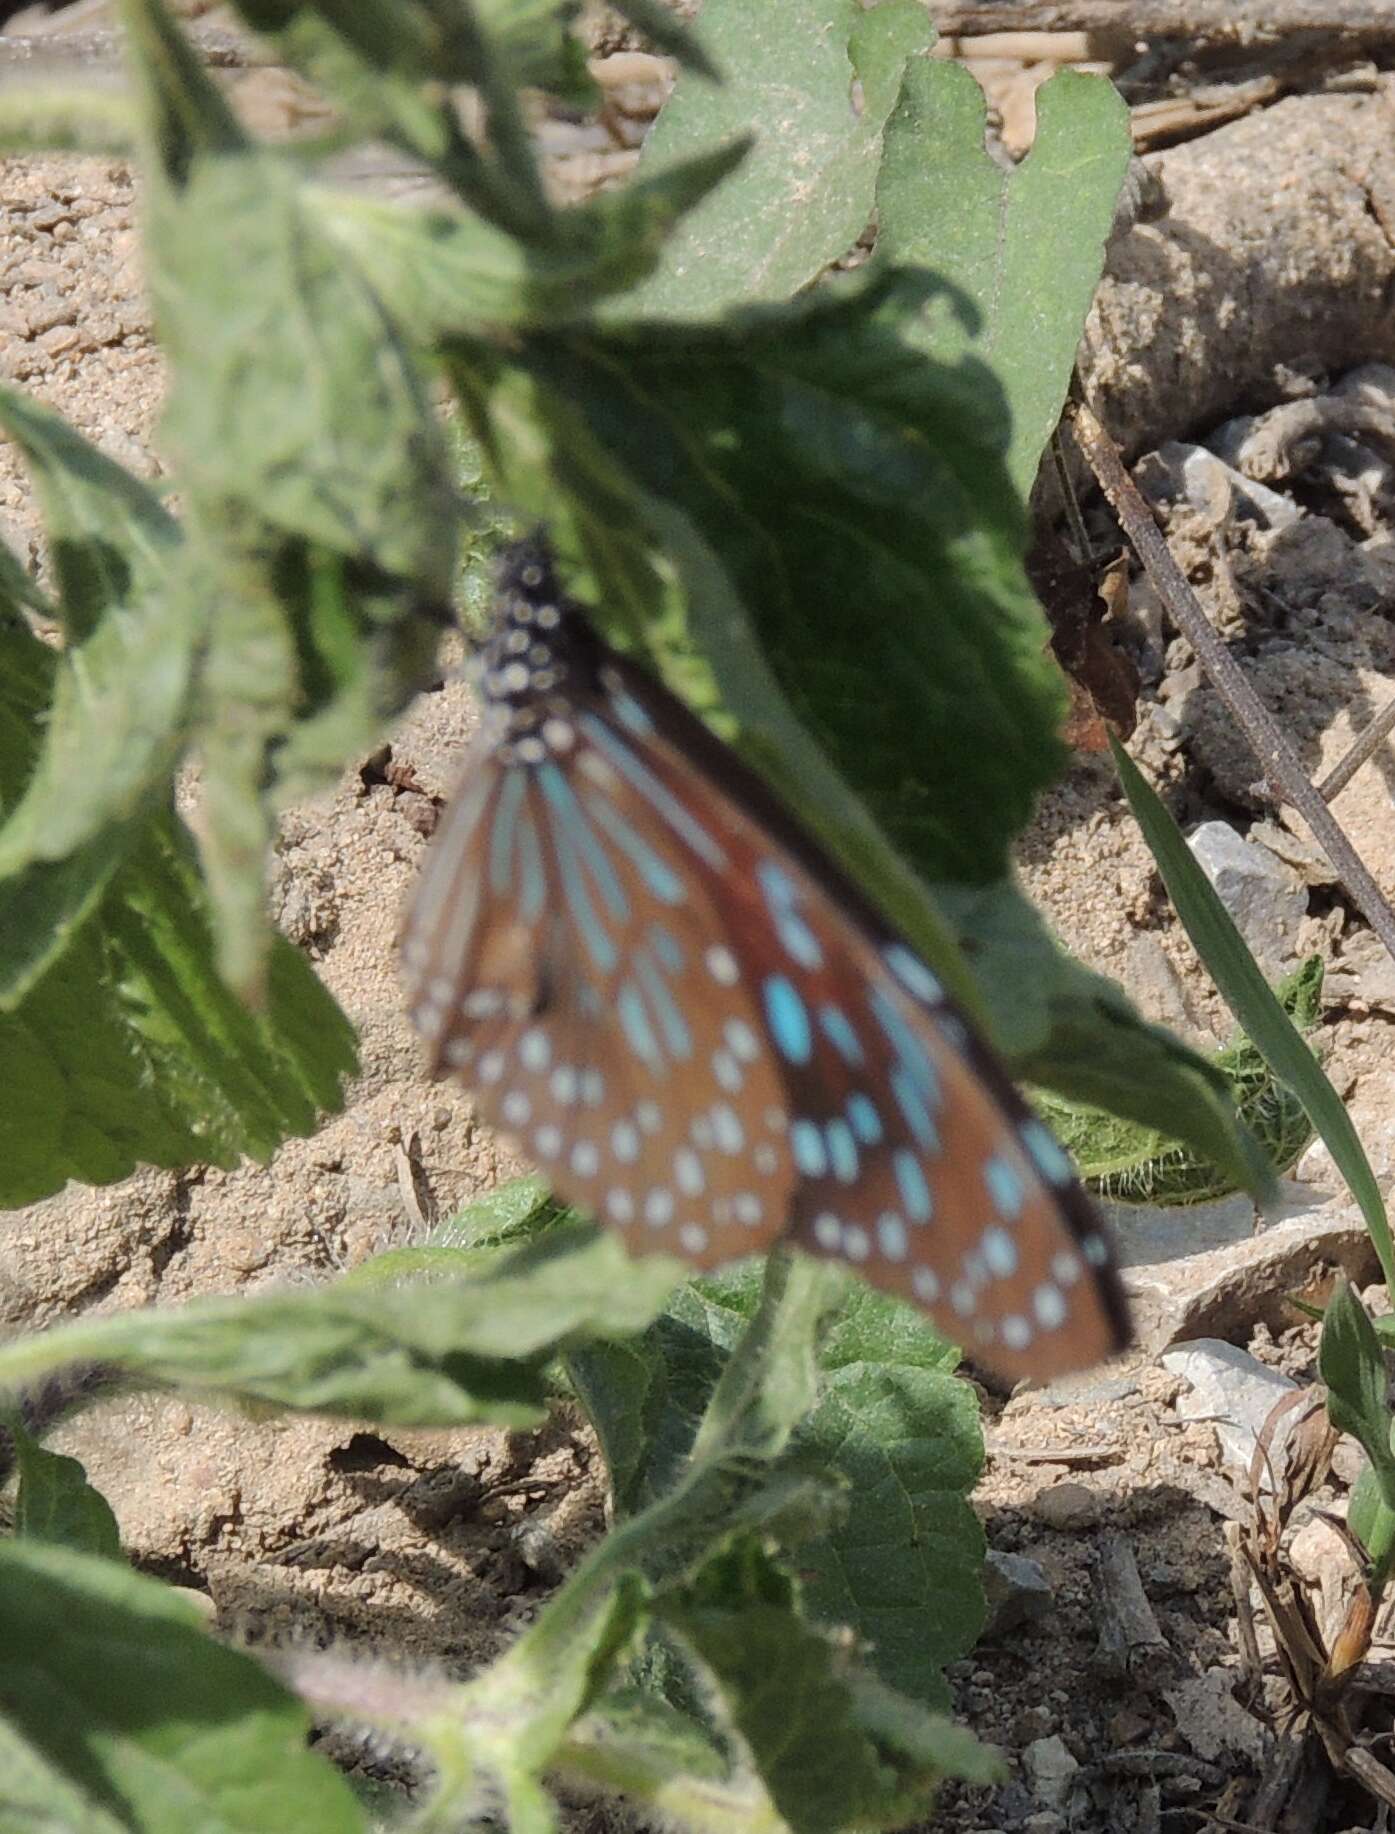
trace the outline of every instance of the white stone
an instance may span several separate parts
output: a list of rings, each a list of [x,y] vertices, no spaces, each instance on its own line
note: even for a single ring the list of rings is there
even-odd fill
[[[1057,1734],[1031,1742],[1023,1750],[1022,1759],[1036,1799],[1049,1807],[1064,1808],[1072,1781],[1080,1765]]]
[[[1259,1437],[1275,1406],[1299,1386],[1290,1377],[1263,1364],[1239,1347],[1219,1339],[1200,1339],[1164,1353],[1159,1359],[1163,1367],[1180,1376],[1189,1385],[1176,1404],[1180,1418],[1213,1423],[1225,1462],[1242,1482],[1247,1482]],[[1277,1468],[1282,1469],[1283,1443],[1300,1414],[1296,1409],[1280,1419],[1270,1439],[1270,1455]],[[1271,1489],[1266,1472],[1262,1479],[1262,1489]]]

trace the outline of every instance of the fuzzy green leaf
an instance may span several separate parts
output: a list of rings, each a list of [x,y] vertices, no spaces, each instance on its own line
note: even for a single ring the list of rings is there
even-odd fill
[[[739,142],[677,162],[558,214],[555,237],[544,247],[529,246],[482,218],[435,210],[414,212],[361,195],[339,191],[316,192],[312,198],[326,228],[374,278],[376,288],[398,322],[421,343],[486,324],[574,322],[597,302],[632,288],[653,271],[676,224],[735,170],[746,156],[746,142]]]
[[[6,682],[3,711],[8,719],[35,718],[40,682],[44,683],[43,721],[36,754],[10,734],[2,799],[8,817],[0,831],[0,899],[47,899],[70,913],[80,911],[113,866],[129,836],[118,829],[166,786],[183,736],[201,614],[171,589],[171,571],[181,548],[177,527],[148,490],[50,413],[10,390],[0,389],[0,431],[17,444],[29,468],[44,517],[67,646],[59,656],[23,657],[19,682]],[[15,883],[31,864],[63,862],[83,847],[90,850],[59,886],[56,874],[40,875],[38,890]],[[24,649],[22,628],[14,624],[2,634],[11,653]],[[11,962],[26,960],[10,943]]]
[[[850,1283],[819,1344],[816,1403],[803,1416],[788,1451],[787,1469],[828,1469],[843,1486],[835,1521],[795,1517],[790,1522],[809,1607],[823,1623],[852,1625],[865,1642],[876,1674],[915,1699],[944,1703],[943,1664],[970,1649],[982,1623],[982,1535],[965,1499],[980,1469],[982,1449],[972,1389],[951,1374],[959,1357],[914,1310]],[[682,1477],[699,1422],[759,1301],[758,1271],[747,1265],[685,1286],[644,1336],[626,1344],[570,1352],[567,1368],[598,1433],[612,1475],[618,1507],[630,1514],[657,1504]]]
[[[0,1672],[4,1676],[4,1747],[20,1761],[0,1774],[0,1828],[119,1829],[153,1834],[354,1834],[365,1826],[348,1785],[326,1760],[306,1750],[310,1714],[246,1655],[216,1643],[203,1632],[196,1607],[166,1586],[107,1560],[27,1540],[0,1543]],[[80,1801],[83,1820],[68,1820]]]
[[[641,176],[656,174],[686,158],[755,134],[756,146],[740,174],[689,214],[671,240],[656,274],[622,302],[625,317],[712,318],[734,305],[788,299],[849,251],[870,222],[883,127],[896,100],[908,59],[929,47],[934,33],[921,6],[897,0],[865,10],[851,0],[785,0],[778,6],[751,7],[742,0],[708,0],[700,17],[701,42],[725,75],[720,87],[684,78],[662,112],[643,149]]]
[[[671,1263],[651,1259],[632,1267],[614,1238],[573,1227],[475,1265],[469,1281],[417,1278],[395,1287],[343,1283],[326,1291],[200,1302],[180,1309],[122,1314],[71,1325],[0,1348],[0,1388],[17,1388],[66,1363],[95,1361],[118,1366],[129,1382],[168,1385],[187,1393],[220,1393],[305,1410],[398,1425],[458,1425],[484,1420],[517,1427],[540,1419],[544,1364],[571,1337],[623,1337],[645,1328],[669,1294],[679,1273]]]
[[[880,1795],[881,1777],[875,1748],[855,1723],[852,1695],[829,1637],[801,1620],[791,1582],[747,1539],[713,1558],[679,1596],[663,1603],[663,1622],[698,1659],[719,1695],[724,1719],[748,1750],[754,1767],[787,1827],[802,1834],[830,1834],[861,1819]]]
[[[1005,169],[984,147],[986,99],[969,70],[957,63],[917,60],[910,64],[886,133],[885,154],[877,182],[878,253],[889,261],[930,268],[955,290],[929,307],[915,337],[927,354],[951,363],[970,350],[990,365],[1007,398],[1013,431],[1006,466],[1023,498],[1030,494],[1043,449],[1060,416],[1086,315],[1103,267],[1105,241],[1132,152],[1127,108],[1109,81],[1064,70],[1036,91],[1037,133],[1027,158]],[[971,314],[953,308],[954,296],[975,308]]]
[[[342,1102],[343,1083],[357,1065],[353,1030],[309,966],[284,939],[276,938],[269,958],[264,1005],[255,1013],[243,1005],[218,976],[204,892],[181,823],[166,814],[138,821],[120,836],[125,859],[75,903],[61,897],[61,874],[31,868],[17,880],[44,935],[6,965],[19,967],[9,1012],[0,1012],[0,1061],[9,1095],[0,1113],[0,1205],[20,1206],[60,1189],[70,1177],[101,1185],[128,1176],[139,1162],[176,1168],[198,1162],[231,1166],[245,1154],[265,1161],[288,1136],[308,1134]],[[7,723],[0,711],[0,764],[4,764]],[[21,658],[35,641],[25,633],[15,647]],[[88,853],[69,862],[74,875]]]
[[[116,1560],[120,1554],[120,1538],[116,1519],[109,1503],[88,1481],[80,1461],[46,1450],[15,1421],[6,1430],[13,1436],[19,1475],[19,1487],[14,1518],[16,1535]]]

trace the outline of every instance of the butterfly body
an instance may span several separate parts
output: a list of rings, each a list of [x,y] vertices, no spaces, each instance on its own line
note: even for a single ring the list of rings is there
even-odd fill
[[[579,606],[561,595],[542,544],[520,543],[503,564],[499,617],[478,661],[483,728],[428,862],[403,941],[412,1012],[439,1071],[460,1075],[488,1119],[511,1134],[563,1198],[622,1228],[631,1242],[712,1266],[783,1240],[846,1263],[927,1309],[944,1331],[1004,1374],[1049,1375],[1096,1361],[1127,1342],[1127,1316],[1105,1236],[1059,1145],[1025,1106],[925,964],[750,770],[669,692],[599,639]]]

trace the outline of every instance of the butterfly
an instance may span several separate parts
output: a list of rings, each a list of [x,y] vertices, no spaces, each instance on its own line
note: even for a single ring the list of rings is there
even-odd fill
[[[496,621],[475,662],[483,724],[426,864],[402,934],[410,1011],[438,1072],[458,1075],[486,1119],[513,1137],[562,1199],[622,1229],[633,1247],[676,1252],[705,1268],[784,1242],[845,1263],[880,1287],[919,1303],[949,1338],[1004,1376],[1046,1378],[1099,1361],[1128,1343],[1128,1314],[1107,1236],[1066,1155],[915,951],[751,770],[668,690],[597,636],[582,605],[564,595],[541,536],[512,545],[501,560]]]

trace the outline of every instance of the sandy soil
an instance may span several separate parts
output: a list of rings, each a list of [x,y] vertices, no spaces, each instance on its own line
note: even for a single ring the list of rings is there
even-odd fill
[[[1138,1357],[1071,1392],[984,1400],[991,1457],[977,1498],[993,1548],[1038,1560],[1054,1597],[1044,1619],[985,1644],[953,1672],[961,1712],[1015,1756],[1014,1780],[994,1796],[951,1790],[942,1825],[975,1830],[1190,1826],[1203,1806],[1237,1814],[1231,1782],[1254,1774],[1258,1722],[1217,1708],[1215,1684],[1199,1714],[1163,1686],[1233,1674],[1237,1659],[1216,1434],[1177,1413],[1178,1380]],[[133,1401],[91,1413],[58,1436],[116,1506],[126,1544],[143,1567],[208,1591],[221,1622],[253,1641],[295,1632],[470,1667],[496,1650],[602,1523],[601,1464],[582,1425],[562,1414],[538,1434],[367,1434],[313,1421],[253,1422],[173,1402]],[[399,912],[423,851],[424,797],[353,771],[331,797],[286,818],[272,867],[273,908],[359,1027],[363,1064],[344,1114],[264,1168],[141,1174],[108,1191],[72,1190],[6,1219],[0,1262],[0,1330],[29,1330],[83,1312],[321,1277],[419,1229],[422,1212],[444,1214],[512,1169],[459,1093],[425,1081],[401,1008],[393,948]],[[1327,455],[1281,489],[1307,514],[1282,531],[1174,504],[1165,524],[1211,612],[1319,775],[1395,686],[1395,499],[1388,447]],[[152,438],[162,376],[142,296],[133,186],[124,166],[69,157],[4,162],[0,247],[0,370],[142,476],[160,475]],[[1148,271],[1176,273],[1182,250],[1226,234],[1265,128],[1327,148],[1328,178],[1350,180],[1356,103],[1389,127],[1390,80],[1376,77],[1340,101],[1297,95],[1150,161],[1186,219],[1144,218],[1116,246],[1093,342],[1100,390],[1116,389],[1149,440],[1204,437],[1221,419],[1337,383],[1353,362],[1395,353],[1395,333],[1379,304],[1365,336],[1322,348],[1323,326],[1288,298],[1291,342],[1258,385],[1201,420],[1189,394],[1183,424],[1157,425],[1157,373],[1140,394],[1131,376],[1178,360],[1154,346],[1098,367],[1103,325],[1115,341]],[[1226,1033],[1225,1017],[1161,899],[1153,869],[1105,764],[1084,755],[1043,805],[1019,852],[1023,881],[1073,952],[1124,981],[1145,1009],[1203,1038]],[[1187,822],[1218,816],[1243,827],[1264,814],[1245,758],[1183,640],[1163,632],[1142,593],[1120,634],[1145,679],[1136,751]],[[1313,884],[1299,944],[1348,969],[1318,1037],[1339,1090],[1387,1108],[1395,993],[1348,904],[1330,884]],[[1166,1676],[1121,1676],[1097,1654],[1101,1551],[1126,1538],[1171,1657]],[[451,681],[415,706],[390,741],[428,797],[446,797],[472,716],[463,689]],[[1387,891],[1395,893],[1389,748],[1339,796],[1335,808]],[[12,452],[0,446],[0,529],[26,561],[40,560],[35,512]],[[1278,1342],[1257,1330],[1254,1351],[1304,1381],[1311,1377],[1312,1334],[1299,1325]],[[270,126],[291,124],[302,101],[271,73],[242,100]],[[1000,112],[1013,121],[1039,69],[1023,57],[999,59]],[[1041,1782],[1041,1743],[1060,1738],[1074,1772],[1055,1798]],[[577,189],[625,163],[622,153],[573,148]],[[1368,1826],[1369,1809],[1335,1795],[1315,1827]],[[1367,213],[1388,259],[1395,222]],[[1341,1503],[1341,1480],[1317,1499]]]

